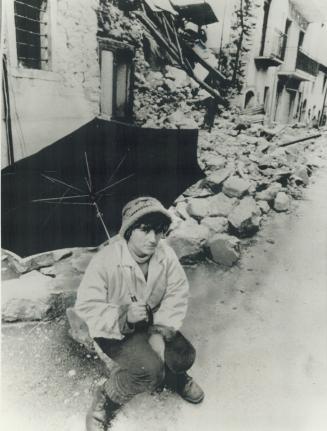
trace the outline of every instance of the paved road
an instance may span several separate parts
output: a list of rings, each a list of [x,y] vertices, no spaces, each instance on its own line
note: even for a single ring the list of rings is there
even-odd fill
[[[246,247],[239,265],[230,270],[224,270],[212,264],[204,264],[186,269],[191,282],[192,297],[190,310],[185,325],[185,333],[197,347],[198,357],[192,374],[200,382],[207,394],[202,406],[191,406],[166,391],[160,395],[140,395],[124,408],[114,424],[113,431],[305,431],[322,431],[327,429],[327,331],[326,323],[327,307],[327,168],[322,168],[314,175],[314,181],[306,191],[305,200],[297,202],[291,214],[272,215],[253,243]],[[6,430],[35,431],[84,431],[83,426],[85,410],[91,399],[89,388],[93,380],[99,378],[102,371],[101,364],[67,338],[63,320],[43,325],[7,326],[3,328],[3,397],[5,402]]]

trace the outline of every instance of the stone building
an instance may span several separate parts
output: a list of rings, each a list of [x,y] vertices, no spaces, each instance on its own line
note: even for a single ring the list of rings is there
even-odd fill
[[[295,121],[299,121],[309,124],[322,124],[326,122],[326,106],[327,80],[326,70],[327,60],[327,50],[321,42],[327,39],[327,33],[326,24],[310,22],[306,15],[297,8],[296,2],[281,0],[257,0],[251,3],[252,9],[247,17],[243,17],[252,30],[249,39],[243,41],[244,47],[243,60],[246,65],[241,95],[236,100],[239,106],[246,109],[256,106],[263,106],[267,122],[291,123]],[[233,29],[232,25],[235,15],[241,4],[240,0],[234,0],[230,2],[221,2],[220,23],[216,25],[216,31],[209,30],[211,47],[218,41],[218,50],[225,50],[225,54],[229,56],[230,42],[233,37],[233,30],[226,34],[226,29]]]
[[[19,0],[8,0],[3,3],[4,28],[3,33],[3,70],[5,87],[2,99],[2,167],[38,151],[70,133],[97,116],[121,119],[129,116],[131,112],[131,75],[134,46],[119,35],[115,38],[103,37],[99,29],[99,16],[102,2],[98,0]],[[10,128],[10,142],[8,142],[8,119]]]

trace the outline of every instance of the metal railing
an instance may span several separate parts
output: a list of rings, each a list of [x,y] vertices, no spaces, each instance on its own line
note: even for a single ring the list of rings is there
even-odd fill
[[[298,69],[314,76],[317,76],[319,71],[319,63],[310,57],[309,54],[305,53],[303,50],[299,49],[298,51],[296,63],[296,69]]]

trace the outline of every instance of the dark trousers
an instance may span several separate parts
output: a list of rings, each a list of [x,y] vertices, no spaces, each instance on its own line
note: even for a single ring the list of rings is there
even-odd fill
[[[177,390],[185,381],[186,371],[193,365],[195,358],[195,349],[187,339],[178,331],[171,341],[165,343],[165,361],[163,362],[152,348],[148,342],[150,335],[145,331],[139,331],[128,335],[122,340],[99,338],[94,339],[104,353],[112,359],[116,364],[113,369],[108,380],[105,385],[105,389],[110,399],[119,404],[124,404],[137,394],[148,391],[153,391],[159,387],[165,382],[172,388]]]

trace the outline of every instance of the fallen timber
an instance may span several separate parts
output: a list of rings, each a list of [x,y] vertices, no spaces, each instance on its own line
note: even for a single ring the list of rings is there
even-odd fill
[[[288,142],[280,144],[279,143],[279,147],[284,147],[295,144],[303,142],[309,140],[318,138],[322,136],[320,132],[319,134],[309,136],[304,138],[298,139]]]

